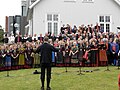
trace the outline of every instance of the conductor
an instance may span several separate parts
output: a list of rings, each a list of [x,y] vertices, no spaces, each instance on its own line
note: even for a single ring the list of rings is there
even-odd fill
[[[58,49],[48,43],[49,38],[45,36],[44,39],[44,43],[40,46],[38,47],[36,52],[41,54],[40,60],[41,64],[41,84],[42,82],[41,90],[44,90],[44,86],[45,76],[45,70],[47,70],[47,74],[46,72],[47,76],[46,74],[47,77],[46,79],[47,81],[47,89],[45,90],[51,90],[50,85],[51,73],[52,59],[52,51],[56,52],[60,51]]]

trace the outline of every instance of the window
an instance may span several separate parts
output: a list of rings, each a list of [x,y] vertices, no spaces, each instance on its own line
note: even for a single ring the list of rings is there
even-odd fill
[[[54,35],[57,35],[58,33],[58,23],[54,23]]]
[[[105,32],[110,32],[111,30],[111,24],[112,26],[111,21],[111,16],[109,15],[102,15],[98,17],[100,19],[98,20],[100,25],[100,29]]]
[[[110,24],[106,24],[106,32],[109,32],[110,30]]]
[[[100,24],[100,27],[101,31],[105,32],[104,31],[104,24]]]
[[[83,3],[93,3],[95,1],[93,0],[82,0]]]
[[[52,34],[52,23],[50,22],[48,22],[48,32],[51,32]]]
[[[105,18],[106,22],[110,22],[110,16],[105,16]]]
[[[47,17],[47,21],[52,21],[52,14],[48,14]]]
[[[100,21],[98,22],[104,22],[104,16],[100,16],[99,19]]]
[[[58,21],[58,15],[56,13],[54,16],[53,14],[54,21]]]
[[[47,27],[46,25],[46,30],[47,32],[51,32],[52,35],[53,33],[56,37],[59,33],[59,14],[47,14],[46,17],[47,15],[46,19],[46,23]]]

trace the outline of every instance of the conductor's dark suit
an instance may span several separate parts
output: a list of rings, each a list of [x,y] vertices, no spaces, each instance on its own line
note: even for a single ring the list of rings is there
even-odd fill
[[[51,71],[52,57],[52,51],[56,52],[59,50],[57,49],[53,46],[48,43],[45,43],[43,44],[42,45],[38,47],[36,52],[39,53],[39,51],[41,55],[40,59],[41,65],[41,75],[42,87],[44,87],[45,73],[45,67],[47,70],[47,87],[49,87],[50,80],[51,76]]]

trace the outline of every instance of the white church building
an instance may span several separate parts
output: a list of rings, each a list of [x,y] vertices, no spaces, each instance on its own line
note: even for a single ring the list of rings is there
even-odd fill
[[[104,31],[104,32],[108,31],[117,33],[118,31],[117,27],[120,26],[120,1],[118,0],[37,0],[33,3],[31,3],[31,0],[27,0],[28,9],[27,10],[27,19],[29,22],[29,26],[28,24],[29,30],[29,34],[35,34],[39,35],[40,33],[44,35],[47,32],[51,32],[57,35],[60,33],[60,29],[63,24],[69,24],[73,27],[75,24],[78,28],[78,26],[83,24],[86,25],[91,24],[95,25],[96,23],[97,22],[101,27]]]

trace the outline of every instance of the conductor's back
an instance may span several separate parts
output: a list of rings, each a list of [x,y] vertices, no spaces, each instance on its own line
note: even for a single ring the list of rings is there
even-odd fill
[[[57,52],[59,50],[57,49],[48,43],[46,42],[39,47],[38,48],[37,53],[39,51],[41,54],[41,64],[44,63],[51,63],[52,61],[52,51]]]
[[[53,46],[48,43],[48,37],[45,37],[44,39],[44,43],[40,46],[38,48],[36,52],[40,53],[38,52],[40,52],[41,56],[40,61],[41,59],[41,64],[44,63],[51,63],[52,61],[52,51],[57,52],[59,50],[57,49]]]
[[[48,37],[44,37],[44,43],[40,46],[38,47],[36,52],[39,53],[39,51],[41,55],[40,59],[41,67],[41,81],[42,85],[41,90],[44,90],[44,86],[45,74],[45,69],[47,69],[47,90],[50,90],[51,89],[49,85],[50,83],[51,75],[51,71],[52,57],[52,52],[55,52],[60,51],[53,46],[48,43],[49,38]]]

